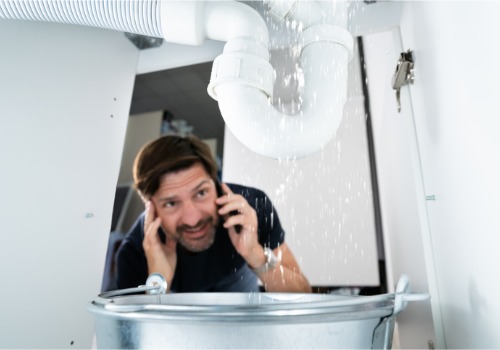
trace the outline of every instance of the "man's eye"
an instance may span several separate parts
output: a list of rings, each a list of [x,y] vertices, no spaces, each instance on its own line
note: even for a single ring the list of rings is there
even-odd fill
[[[177,203],[174,201],[170,201],[168,202],[164,202],[164,205],[162,205],[166,208],[171,208],[175,207]]]
[[[206,196],[206,195],[208,191],[205,189],[201,190],[197,193],[197,195],[200,199],[201,198],[205,196]]]

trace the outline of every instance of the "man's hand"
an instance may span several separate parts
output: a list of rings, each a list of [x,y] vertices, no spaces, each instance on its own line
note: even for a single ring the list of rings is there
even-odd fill
[[[156,216],[156,211],[153,202],[149,201],[146,204],[146,208],[144,226],[144,235],[143,244],[148,266],[148,274],[156,272],[162,274],[166,279],[169,289],[173,279],[177,261],[176,250],[176,246],[177,242],[172,238],[167,236],[166,243],[162,243],[158,234],[158,230],[161,223],[160,218]]]
[[[258,223],[256,211],[250,206],[245,198],[238,194],[234,194],[226,184],[221,184],[223,190],[225,194],[215,200],[220,207],[218,213],[223,217],[225,221],[223,225],[228,230],[231,241],[236,250],[246,261],[252,267],[257,267],[262,265],[265,261],[265,257],[263,248],[258,241]]]
[[[218,212],[225,220],[224,227],[228,229],[229,234],[232,244],[238,252],[246,261],[250,267],[255,269],[265,264],[266,260],[263,248],[258,241],[258,221],[256,211],[251,207],[243,196],[233,193],[227,185],[222,184],[222,188],[225,194],[215,200],[220,207]],[[306,278],[302,273],[298,264],[288,246],[283,242],[280,246],[274,249],[274,254],[281,257],[280,264],[273,269],[260,273],[259,276],[267,292],[303,292],[307,293],[311,292],[311,288]],[[236,231],[239,225],[239,233]]]

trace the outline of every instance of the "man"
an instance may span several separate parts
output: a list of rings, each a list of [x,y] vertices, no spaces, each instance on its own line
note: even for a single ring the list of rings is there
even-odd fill
[[[292,253],[284,241],[284,233],[277,214],[269,198],[261,191],[253,188],[229,184],[219,184],[217,177],[217,166],[207,145],[195,137],[164,136],[144,146],[135,159],[133,170],[135,188],[145,203],[146,210],[138,219],[122,243],[117,254],[117,285],[119,289],[133,287],[144,284],[150,273],[161,273],[166,279],[169,292],[242,292],[259,291],[258,278],[267,292],[311,292],[311,287],[299,267]]]

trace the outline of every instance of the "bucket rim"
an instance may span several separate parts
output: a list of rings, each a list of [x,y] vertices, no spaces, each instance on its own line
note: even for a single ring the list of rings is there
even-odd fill
[[[137,295],[104,298],[98,297],[89,304],[88,309],[93,313],[100,316],[124,319],[156,319],[167,320],[165,319],[232,322],[247,321],[270,321],[274,322],[278,319],[289,322],[299,318],[302,323],[306,318],[316,321],[323,318],[344,320],[389,317],[394,311],[394,294],[385,294],[374,296],[346,296],[327,294],[302,294],[266,293],[183,293],[181,294]],[[246,304],[236,303],[231,303],[231,300],[241,301],[246,300]],[[225,303],[210,303],[215,300],[225,300]]]

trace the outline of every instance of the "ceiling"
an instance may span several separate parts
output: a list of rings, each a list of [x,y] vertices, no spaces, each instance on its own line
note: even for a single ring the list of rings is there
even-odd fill
[[[224,133],[224,121],[220,113],[217,102],[210,97],[207,92],[213,62],[208,62],[189,66],[138,75],[136,77],[133,93],[130,113],[132,116],[137,114],[161,110],[170,112],[174,119],[183,119],[193,127],[193,133],[200,138],[217,138],[217,153],[222,156]]]

